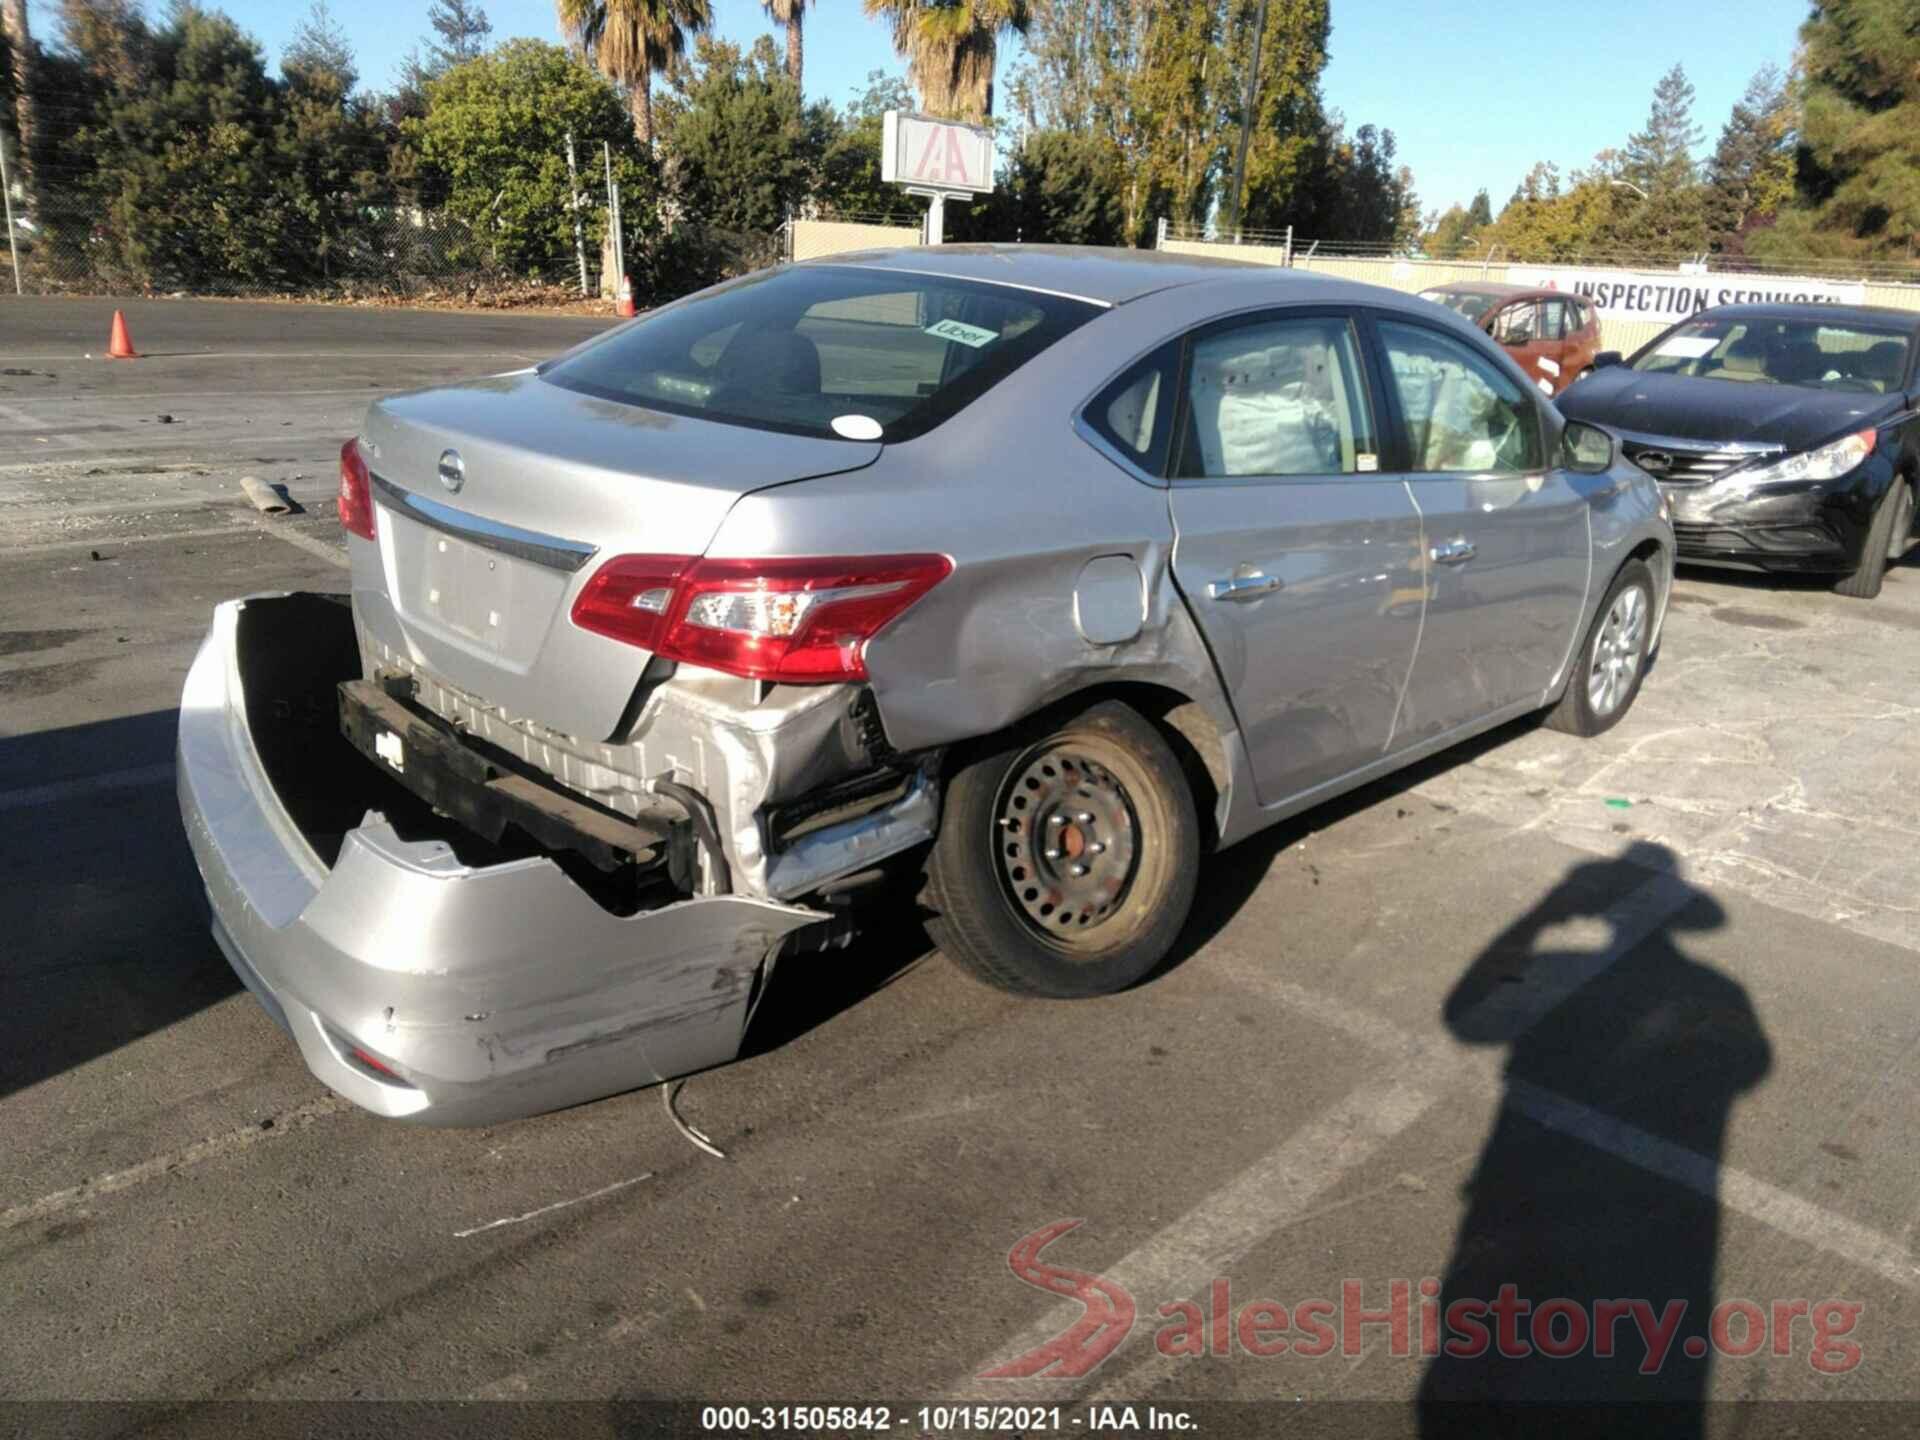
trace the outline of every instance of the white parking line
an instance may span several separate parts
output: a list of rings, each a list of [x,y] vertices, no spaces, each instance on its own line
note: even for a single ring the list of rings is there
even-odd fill
[[[1690,1190],[1777,1231],[1871,1271],[1908,1290],[1920,1285],[1920,1271],[1905,1244],[1837,1215],[1784,1190],[1526,1082],[1510,1079],[1506,1102],[1511,1109],[1542,1126],[1571,1137]]]
[[[169,782],[174,778],[175,768],[172,761],[69,779],[40,785],[0,791],[0,812],[58,803],[71,798],[115,790]]]
[[[1117,1262],[1100,1267],[1097,1274],[1137,1296],[1181,1296],[1195,1293],[1265,1237],[1302,1216],[1311,1202],[1413,1124],[1438,1097],[1401,1082],[1382,1080],[1360,1086],[1326,1112]],[[936,1393],[944,1396],[970,1394],[1006,1396],[1024,1382],[981,1381],[981,1372],[1041,1347],[1060,1334],[1072,1317],[1054,1309],[1008,1342],[1003,1351],[980,1362]],[[1059,1381],[1048,1382],[1043,1373],[1036,1380],[1057,1393]]]
[[[1501,1050],[1485,1047],[1464,1053],[1441,1037],[1423,1038],[1368,1010],[1261,973],[1242,972],[1234,978],[1257,992],[1435,1082],[1424,1089],[1383,1081],[1360,1087],[1322,1117],[1121,1259],[1090,1268],[1139,1296],[1193,1296],[1247,1251],[1303,1214],[1308,1200],[1326,1190],[1428,1110],[1448,1088],[1463,1088],[1492,1097],[1503,1095]],[[1920,1273],[1904,1244],[1736,1169],[1523,1081],[1506,1080],[1504,1098],[1517,1114],[1689,1189],[1814,1249],[1861,1266],[1906,1289],[1920,1288]],[[1541,985],[1500,989],[1458,1022],[1469,1033],[1520,1034],[1632,950],[1701,893],[1676,875],[1658,871],[1604,912],[1613,940]],[[1057,1401],[1112,1385],[1152,1354],[1138,1348],[1080,1382],[981,1380],[982,1372],[1045,1344],[1077,1317],[1054,1306],[1043,1319],[954,1379],[941,1394],[1005,1398],[1043,1393]]]
[[[262,533],[283,541],[343,569],[351,568],[350,558],[343,549],[296,530],[253,516],[245,516],[247,522]]]
[[[499,1228],[523,1223],[545,1215],[599,1198],[653,1178],[653,1172],[646,1172],[637,1176],[616,1182],[571,1199],[559,1201],[522,1214],[502,1218],[471,1228],[454,1232],[453,1238],[466,1238]]]

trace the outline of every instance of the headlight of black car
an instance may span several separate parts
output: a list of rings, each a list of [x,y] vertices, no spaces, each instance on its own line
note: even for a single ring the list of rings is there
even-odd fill
[[[1878,431],[1868,428],[1814,449],[1789,455],[1754,470],[1732,477],[1744,489],[1750,491],[1771,485],[1827,481],[1844,476],[1866,460],[1875,448]]]

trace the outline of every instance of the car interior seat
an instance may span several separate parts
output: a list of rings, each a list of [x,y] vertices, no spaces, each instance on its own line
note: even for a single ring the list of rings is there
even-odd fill
[[[1745,381],[1760,381],[1768,378],[1769,352],[1763,337],[1750,331],[1731,341],[1716,367],[1709,372],[1718,379]]]
[[[1898,340],[1887,340],[1874,344],[1856,359],[1851,367],[1851,372],[1854,377],[1874,384],[1879,393],[1886,394],[1898,387],[1905,367],[1906,346]]]
[[[821,363],[818,349],[813,339],[789,329],[757,329],[738,333],[715,364],[715,397],[717,401],[727,394],[771,392],[788,396],[817,395],[821,392]]]

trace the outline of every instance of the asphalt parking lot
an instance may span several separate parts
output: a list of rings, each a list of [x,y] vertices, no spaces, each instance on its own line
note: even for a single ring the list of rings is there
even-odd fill
[[[593,319],[156,301],[126,306],[141,362],[103,362],[109,304],[0,302],[0,1184],[0,1396],[199,1402],[291,1398],[925,1402],[963,1396],[1047,1404],[1274,1399],[1383,1401],[1367,1432],[1415,1431],[1414,1397],[1506,1395],[1516,1366],[1428,1357],[1381,1321],[1341,1329],[1343,1286],[1356,1281],[1368,1312],[1461,1298],[1686,1303],[1659,1376],[1634,1377],[1587,1346],[1518,1398],[1707,1400],[1902,1399],[1917,1392],[1920,998],[1920,570],[1911,555],[1876,602],[1704,572],[1682,575],[1659,656],[1630,718],[1597,742],[1513,726],[1211,861],[1179,964],[1134,993],[1071,1005],[1012,1000],[966,980],[903,921],[777,976],[740,1062],[692,1079],[680,1107],[730,1158],[691,1148],[650,1090],[491,1131],[422,1131],[370,1118],[327,1094],[214,949],[170,783],[175,702],[212,604],[235,593],[344,586],[331,502],[338,446],[371,394],[527,364],[599,329]],[[1254,1300],[1300,1308],[1324,1298],[1331,1353],[1259,1355]],[[1017,1242],[1062,1222],[1044,1253],[1108,1318],[1009,1265]],[[285,486],[307,513],[261,518],[239,495],[242,475]]]

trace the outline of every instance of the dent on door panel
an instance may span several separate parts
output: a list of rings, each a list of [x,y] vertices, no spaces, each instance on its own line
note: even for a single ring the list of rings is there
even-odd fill
[[[1419,519],[1403,482],[1349,475],[1335,480],[1180,486],[1173,492],[1176,523],[1175,573],[1205,634],[1239,720],[1262,806],[1282,804],[1380,758],[1394,738],[1394,718],[1414,660],[1425,596]],[[1254,572],[1281,584],[1249,600],[1213,598],[1211,584]]]

